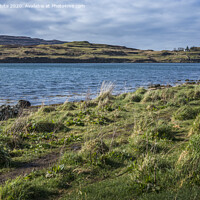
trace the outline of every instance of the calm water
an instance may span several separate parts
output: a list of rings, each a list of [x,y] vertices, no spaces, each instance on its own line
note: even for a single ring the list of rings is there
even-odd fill
[[[103,80],[114,82],[116,86],[114,91],[116,94],[134,90],[137,87],[156,83],[167,84],[174,84],[179,80],[191,79],[196,80],[200,80],[200,64],[184,64],[179,64],[0,64],[0,104],[12,104],[21,99],[29,100],[34,105],[41,104],[42,102],[46,104],[61,103],[68,99],[70,101],[77,101],[82,99],[84,100],[87,92],[90,91],[93,97],[95,97]]]

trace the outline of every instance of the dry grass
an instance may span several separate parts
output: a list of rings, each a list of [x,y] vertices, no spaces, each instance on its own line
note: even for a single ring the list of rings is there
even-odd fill
[[[102,83],[98,97],[98,98],[102,99],[106,99],[104,98],[111,96],[113,91],[115,87],[114,83],[105,81],[102,82]]]

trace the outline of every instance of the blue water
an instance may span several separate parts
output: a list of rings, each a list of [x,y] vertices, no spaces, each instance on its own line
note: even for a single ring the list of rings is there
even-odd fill
[[[163,84],[176,84],[178,80],[183,80],[187,79],[200,80],[200,64],[152,64],[148,63],[144,64],[115,64],[47,64],[27,64],[0,64],[0,104],[13,104],[20,99],[29,100],[33,105],[46,104],[62,103],[66,101],[73,101],[84,100],[88,91],[90,91],[92,97],[96,96],[103,81],[112,81],[115,85],[114,93],[116,94],[131,91],[140,86],[147,86],[150,84],[158,83]]]

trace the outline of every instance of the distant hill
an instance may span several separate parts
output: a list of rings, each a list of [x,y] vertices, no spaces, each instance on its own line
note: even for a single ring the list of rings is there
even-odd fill
[[[36,38],[27,37],[21,36],[14,36],[0,35],[0,45],[17,45],[24,46],[35,45],[39,45],[44,44],[44,45],[61,44],[66,43],[65,41],[53,40],[47,40]]]
[[[0,36],[0,63],[200,63],[200,47],[193,47],[186,51],[170,51],[166,50],[160,51],[147,50],[143,50],[132,48],[128,48],[124,46],[91,43],[87,41],[82,41],[66,42],[54,40],[49,41],[35,38],[25,37],[4,36]]]

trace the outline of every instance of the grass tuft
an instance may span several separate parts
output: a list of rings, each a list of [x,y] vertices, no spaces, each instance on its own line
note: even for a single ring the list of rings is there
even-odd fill
[[[195,109],[188,105],[186,105],[181,107],[175,112],[174,117],[174,119],[179,120],[185,120],[194,119],[197,115],[199,111],[200,110]]]
[[[194,134],[200,134],[200,115],[198,115],[193,123],[189,133],[189,137],[190,136]]]
[[[98,99],[102,99],[100,100],[111,97],[113,91],[115,86],[114,83],[110,82],[103,81],[102,83],[98,97]]]

